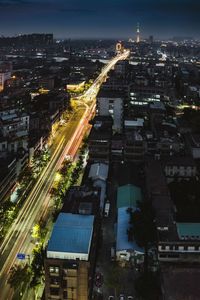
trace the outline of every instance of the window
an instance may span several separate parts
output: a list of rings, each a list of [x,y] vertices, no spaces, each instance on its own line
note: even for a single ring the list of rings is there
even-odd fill
[[[54,273],[59,274],[59,267],[55,266],[51,266],[50,265],[49,270],[50,273]]]
[[[169,253],[168,258],[179,258],[179,255],[177,254],[170,254]]]
[[[114,112],[113,109],[109,109],[109,114],[112,115],[113,115]]]
[[[59,294],[59,289],[57,288],[50,288],[50,294],[53,295],[58,296]]]
[[[59,277],[50,277],[50,284],[55,285],[59,285],[60,281],[59,283]]]

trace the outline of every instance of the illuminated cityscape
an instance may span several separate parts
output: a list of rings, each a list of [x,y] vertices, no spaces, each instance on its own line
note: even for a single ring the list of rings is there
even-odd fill
[[[200,54],[199,17],[200,5],[194,0],[157,0],[90,1],[39,0],[31,1],[1,0],[0,5],[0,254],[0,300],[166,300],[200,300],[200,294],[200,185],[199,181],[200,163]]]

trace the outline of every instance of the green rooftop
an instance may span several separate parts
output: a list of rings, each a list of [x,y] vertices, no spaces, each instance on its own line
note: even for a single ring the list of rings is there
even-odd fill
[[[177,223],[177,229],[179,237],[180,238],[190,238],[199,239],[200,237],[200,223]]]
[[[141,189],[138,187],[131,184],[130,184],[119,187],[118,186],[117,195],[117,208],[126,207],[137,207],[137,202],[142,200],[142,198]]]

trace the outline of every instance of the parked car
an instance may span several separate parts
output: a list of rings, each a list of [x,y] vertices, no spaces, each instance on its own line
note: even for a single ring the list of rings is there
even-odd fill
[[[119,300],[125,300],[125,297],[122,293],[121,295],[120,293]]]
[[[114,296],[110,296],[109,295],[108,300],[114,300]]]
[[[134,297],[133,296],[129,296],[128,295],[127,300],[134,300]]]
[[[106,202],[104,210],[104,216],[107,217],[109,216],[110,208],[110,203],[108,202]]]

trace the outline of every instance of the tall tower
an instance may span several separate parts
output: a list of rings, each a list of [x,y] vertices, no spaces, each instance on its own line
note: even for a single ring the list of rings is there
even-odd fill
[[[138,22],[137,25],[137,31],[136,42],[139,43],[140,41],[140,26]]]

